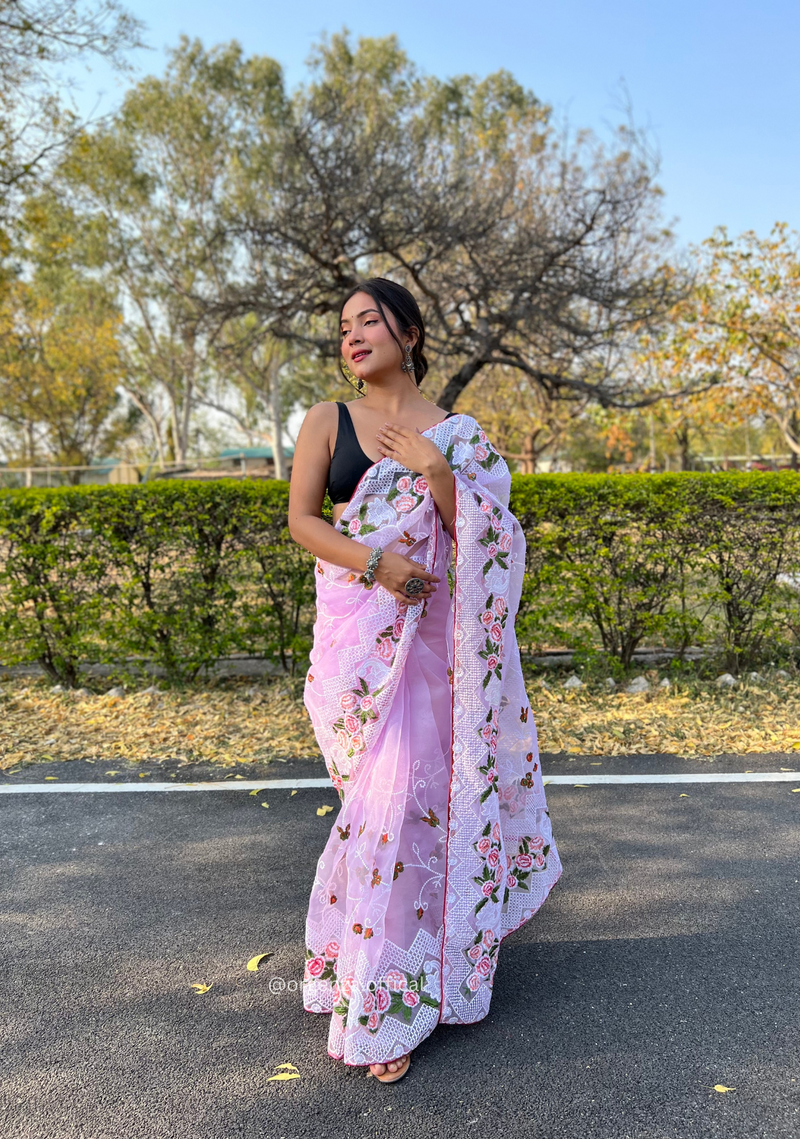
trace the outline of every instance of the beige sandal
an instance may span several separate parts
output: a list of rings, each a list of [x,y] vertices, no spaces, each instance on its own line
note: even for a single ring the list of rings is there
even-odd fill
[[[382,1075],[377,1075],[369,1071],[367,1075],[373,1076],[382,1083],[389,1083],[394,1082],[406,1074],[410,1066],[410,1054],[405,1055],[405,1061],[401,1067],[393,1073],[387,1069]]]

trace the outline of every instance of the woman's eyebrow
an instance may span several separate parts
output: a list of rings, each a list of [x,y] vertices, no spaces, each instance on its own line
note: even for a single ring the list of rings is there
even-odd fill
[[[373,312],[377,313],[378,309],[370,308],[356,314],[356,318],[362,317],[368,313]],[[350,318],[341,318],[340,325],[345,322],[349,322]]]

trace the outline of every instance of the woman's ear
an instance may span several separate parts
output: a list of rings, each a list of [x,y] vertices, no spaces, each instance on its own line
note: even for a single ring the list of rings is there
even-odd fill
[[[407,333],[408,338],[408,342],[413,349],[417,342],[419,338],[419,332],[416,327],[412,326]]]

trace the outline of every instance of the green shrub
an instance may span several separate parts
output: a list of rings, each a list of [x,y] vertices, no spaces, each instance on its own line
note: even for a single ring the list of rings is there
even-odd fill
[[[289,483],[225,479],[206,482],[162,481],[141,485],[0,491],[0,627],[3,664],[38,662],[52,680],[75,686],[88,663],[109,663],[128,676],[146,659],[161,667],[172,682],[189,682],[223,656],[239,652],[264,658],[293,675],[306,670],[315,616],[315,558],[290,539],[287,522]],[[800,634],[800,600],[780,577],[800,572],[800,476],[794,473],[728,473],[714,474],[512,476],[510,507],[526,533],[527,565],[516,629],[520,645],[564,644],[591,668],[625,672],[642,643],[661,644],[683,654],[691,643],[705,645],[714,661],[735,672],[794,647]],[[326,497],[322,516],[331,519],[331,503]]]

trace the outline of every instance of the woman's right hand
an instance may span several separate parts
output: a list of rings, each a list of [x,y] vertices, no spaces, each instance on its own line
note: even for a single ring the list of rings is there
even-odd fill
[[[421,602],[433,595],[440,580],[438,576],[427,571],[417,562],[398,553],[382,552],[375,573],[375,581],[389,591],[397,600],[410,603]],[[406,582],[413,577],[418,577],[425,582],[424,590],[412,596],[405,593]]]

